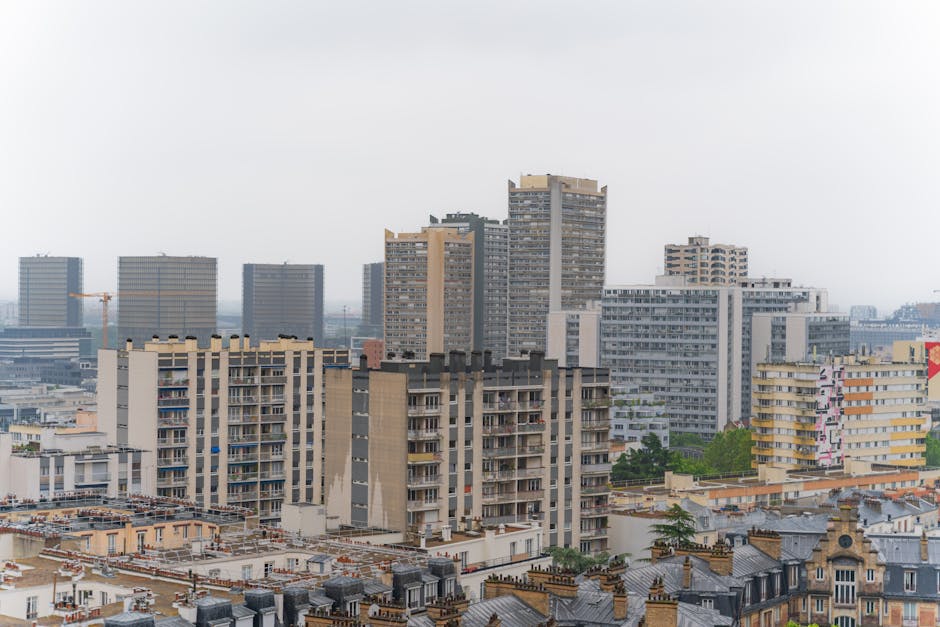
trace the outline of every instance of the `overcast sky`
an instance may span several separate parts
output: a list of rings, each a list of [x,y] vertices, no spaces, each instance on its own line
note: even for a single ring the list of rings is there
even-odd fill
[[[870,302],[886,310],[907,301],[928,300],[940,286],[936,252],[940,222],[940,4],[933,2],[665,2],[229,2],[45,2],[0,0],[0,203],[3,236],[0,257],[0,297],[15,298],[18,257],[43,252],[84,257],[86,290],[114,290],[118,255],[193,254],[219,257],[221,299],[240,299],[242,262],[325,263],[327,300],[359,302],[362,263],[382,259],[383,230],[416,231],[431,214],[463,209],[502,219],[506,214],[506,181],[527,172],[596,178],[609,187],[607,283],[649,282],[662,268],[662,245],[695,234],[750,247],[751,274],[786,276],[801,284],[827,287],[839,307]]]

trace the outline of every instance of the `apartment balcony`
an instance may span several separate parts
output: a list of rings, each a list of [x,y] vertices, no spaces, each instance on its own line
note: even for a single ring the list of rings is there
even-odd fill
[[[607,516],[610,511],[609,505],[602,505],[598,506],[584,507],[580,508],[582,518],[591,517]]]
[[[483,412],[501,412],[516,411],[519,407],[519,403],[512,401],[502,401],[495,403],[483,403]]]
[[[436,463],[441,462],[443,458],[442,453],[438,452],[426,452],[422,453],[409,453],[407,462],[410,464],[417,464]]]
[[[158,387],[187,387],[189,384],[189,378],[159,378],[158,381]]]
[[[525,411],[525,410],[532,411],[541,411],[544,406],[543,401],[539,400],[531,400],[529,401],[523,401],[516,403],[518,409]]]
[[[536,423],[519,423],[517,426],[517,431],[521,433],[525,433],[542,432],[545,430],[545,422],[538,422]]]
[[[231,377],[227,380],[230,387],[235,386],[253,386],[258,384],[258,377],[241,377],[239,378]]]
[[[175,438],[157,438],[157,442],[158,448],[187,448],[188,446],[187,440],[183,439]]]
[[[280,404],[285,402],[285,397],[282,395],[266,395],[261,397],[261,404]]]
[[[482,448],[482,456],[485,458],[516,457],[518,448],[514,447],[504,447],[500,448]]]
[[[584,485],[580,486],[580,493],[583,495],[602,494],[609,493],[610,490],[608,485],[606,484],[588,485]]]
[[[611,420],[581,420],[581,431],[606,430],[610,430]]]
[[[417,501],[407,501],[407,511],[422,511],[439,509],[439,502],[435,500],[434,501],[421,500]]]
[[[416,441],[439,440],[442,436],[441,430],[433,429],[414,430],[408,429],[408,437],[409,441]]]
[[[278,470],[271,470],[267,471],[262,471],[259,476],[263,480],[281,480],[285,479],[286,475],[284,470],[276,471]]]
[[[488,435],[511,434],[516,432],[516,425],[512,424],[503,424],[499,425],[483,425],[482,432],[484,435]]]
[[[285,494],[285,490],[261,490],[260,495],[261,500],[280,500],[284,498]]]
[[[81,476],[76,476],[75,481],[75,486],[109,483],[112,477],[111,474],[93,474],[95,475]]]
[[[417,475],[410,475],[407,479],[407,486],[410,488],[426,486],[436,486],[440,484],[441,477],[438,475],[423,476]]]
[[[239,464],[249,464],[258,463],[259,460],[257,455],[229,455],[226,462],[230,465]]]
[[[541,455],[545,452],[545,445],[534,445],[532,446],[521,446],[516,449],[517,454],[520,456]]]
[[[610,446],[609,441],[607,440],[600,440],[602,441],[582,442],[580,450],[583,452],[602,451],[608,451]]]
[[[228,421],[227,421],[229,425],[242,424],[257,424],[259,419],[259,415],[242,415],[240,416],[229,416]]]
[[[173,487],[186,486],[188,482],[188,478],[185,476],[172,475],[174,476],[157,477],[157,487]]]
[[[262,384],[286,384],[287,380],[287,377],[282,375],[280,376],[261,376],[260,378]]]
[[[229,483],[250,482],[256,481],[258,478],[258,473],[254,472],[248,472],[244,473],[231,473],[227,475],[227,479]]]
[[[515,491],[509,491],[489,492],[485,491],[482,493],[481,500],[482,503],[492,505],[492,504],[507,503],[512,502],[515,498]]]
[[[592,464],[581,464],[581,471],[582,475],[589,474],[609,474],[611,471],[611,465],[608,461],[604,463]]]
[[[439,415],[441,411],[441,406],[435,406],[431,407],[425,406],[409,406],[407,412],[408,416],[428,416]]]
[[[491,525],[510,524],[525,520],[525,516],[512,514],[513,515],[495,516],[483,516],[482,521],[484,525]]]
[[[611,398],[601,398],[599,399],[582,399],[581,404],[582,409],[588,409],[609,408],[611,405]]]
[[[179,467],[188,466],[188,461],[186,457],[171,457],[167,458],[157,458],[157,467],[162,468]]]
[[[228,439],[230,443],[238,444],[243,443],[258,444],[258,434],[249,433],[247,434],[229,435]]]
[[[599,527],[595,528],[585,529],[580,530],[580,535],[582,539],[599,538],[606,537],[608,534],[608,529],[605,527]]]
[[[171,414],[162,415],[158,416],[157,423],[158,427],[185,427],[189,425],[189,420],[188,415],[175,415]]]
[[[260,418],[261,422],[266,424],[275,423],[285,423],[289,417],[285,414],[263,414]]]
[[[514,468],[509,470],[482,472],[482,480],[486,482],[497,481],[507,481],[517,479],[517,472]]]
[[[228,396],[228,405],[234,405],[257,404],[259,399],[255,396],[247,395],[242,395],[238,396]]]
[[[545,490],[521,490],[516,492],[515,496],[512,500],[519,501],[529,501],[542,500],[545,495]]]
[[[179,397],[168,397],[158,398],[158,407],[187,407],[189,404],[189,398],[185,396]]]
[[[282,441],[286,440],[287,434],[282,432],[277,432],[273,433],[262,433],[260,437],[262,441]]]

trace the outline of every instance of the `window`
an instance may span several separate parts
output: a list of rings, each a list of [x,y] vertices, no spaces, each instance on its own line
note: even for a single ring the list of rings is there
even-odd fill
[[[856,601],[855,596],[856,591],[855,580],[855,569],[837,569],[835,572],[834,603],[838,605],[854,605]]]
[[[252,577],[252,564],[242,565],[242,580],[250,580]]]
[[[38,616],[38,596],[31,596],[27,598],[26,613],[26,619],[36,619]]]
[[[701,606],[705,609],[714,609],[714,599],[708,598],[703,598],[701,601]]]
[[[788,584],[789,589],[795,588],[798,584],[799,574],[799,567],[797,564],[789,565]]]
[[[157,544],[161,544],[163,540],[163,531],[164,531],[162,527],[156,527],[154,528],[155,534],[155,541]]]
[[[108,554],[112,554],[116,553],[116,534],[108,534],[107,538]]]
[[[916,592],[916,571],[904,571],[904,592]]]
[[[411,609],[415,609],[420,607],[420,587],[416,587],[407,590],[407,607]]]
[[[866,572],[866,581],[870,583],[875,581],[875,573],[874,569],[867,569]]]
[[[820,581],[824,579],[824,571],[822,567],[817,567],[816,572],[816,581]]]
[[[866,601],[865,612],[866,615],[873,615],[876,613],[875,606],[875,601],[869,600]]]
[[[146,531],[137,531],[137,550],[141,552],[144,548],[146,543]]]
[[[824,599],[821,597],[815,597],[815,613],[822,613],[824,610]]]
[[[903,608],[903,619],[906,621],[915,621],[917,618],[917,604],[912,602],[905,602]]]
[[[533,554],[533,539],[530,538],[525,540],[525,549],[527,556],[532,556]]]
[[[263,566],[264,572],[264,576],[265,578],[269,577],[272,573],[274,569],[274,562],[265,562]]]
[[[516,542],[511,542],[509,546],[509,550],[510,558],[514,557],[516,554]]]

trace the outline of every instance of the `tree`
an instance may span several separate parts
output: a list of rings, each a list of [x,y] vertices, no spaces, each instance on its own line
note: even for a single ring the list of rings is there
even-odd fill
[[[713,440],[705,447],[703,458],[706,466],[711,469],[713,474],[740,472],[751,470],[752,452],[752,435],[750,429],[739,428],[717,433]]]
[[[690,433],[670,433],[670,443],[672,447],[680,447],[703,448],[707,445],[698,434]]]
[[[926,439],[926,466],[940,466],[940,440],[936,439],[932,435],[928,435]]]
[[[686,545],[691,543],[696,533],[694,515],[681,508],[678,504],[674,505],[665,511],[665,518],[669,522],[652,525],[651,530],[657,536],[656,540],[669,544]]]
[[[613,481],[619,481],[660,477],[677,463],[677,456],[664,447],[658,436],[654,433],[650,432],[641,439],[642,447],[621,455],[617,462],[613,465],[611,477]]]
[[[547,552],[552,556],[554,565],[577,573],[581,573],[596,565],[605,565],[610,561],[610,556],[605,552],[601,552],[594,556],[582,553],[578,549],[567,547],[548,547]]]

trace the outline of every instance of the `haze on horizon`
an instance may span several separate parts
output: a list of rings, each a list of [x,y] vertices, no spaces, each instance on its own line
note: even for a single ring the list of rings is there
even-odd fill
[[[0,204],[3,214],[0,298],[16,298],[17,257],[43,253],[84,257],[86,291],[114,290],[118,255],[195,254],[220,258],[220,300],[240,299],[242,262],[325,263],[327,301],[359,301],[362,263],[382,259],[383,230],[412,231],[427,223],[427,217],[461,209],[500,219],[506,216],[506,181],[527,172],[592,177],[609,187],[607,283],[649,283],[662,269],[663,244],[701,233],[718,242],[749,246],[752,275],[791,277],[798,284],[826,287],[837,305],[874,304],[885,314],[903,302],[934,300],[939,287],[932,236],[939,225],[940,83],[934,78],[940,63],[940,6],[934,3],[814,2],[478,2],[473,3],[291,2],[0,2]]]

